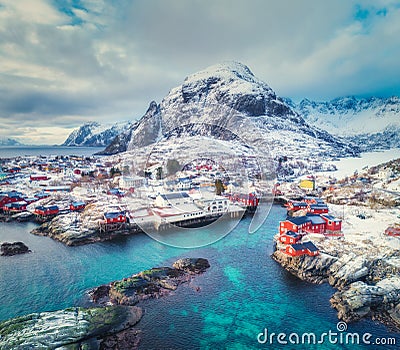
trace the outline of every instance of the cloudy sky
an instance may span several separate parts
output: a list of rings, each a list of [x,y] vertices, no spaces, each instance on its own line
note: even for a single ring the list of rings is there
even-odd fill
[[[241,0],[131,0],[0,0],[0,137],[12,137],[26,143],[43,144],[61,143],[72,129],[88,121],[110,122],[136,119],[144,113],[151,100],[161,101],[171,88],[180,84],[187,75],[224,60],[237,60],[248,65],[255,75],[267,82],[279,95],[300,99],[304,97],[320,100],[326,100],[345,95],[366,96],[383,96],[400,95],[400,4],[398,0],[337,0],[333,1],[307,0]]]

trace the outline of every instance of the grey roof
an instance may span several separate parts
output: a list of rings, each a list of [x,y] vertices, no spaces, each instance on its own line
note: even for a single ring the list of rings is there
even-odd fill
[[[189,195],[185,192],[180,192],[176,193],[173,193],[161,194],[161,197],[165,200],[175,199],[184,198],[189,198]]]
[[[321,224],[325,224],[325,220],[318,215],[309,215],[308,217],[312,223],[314,225]]]

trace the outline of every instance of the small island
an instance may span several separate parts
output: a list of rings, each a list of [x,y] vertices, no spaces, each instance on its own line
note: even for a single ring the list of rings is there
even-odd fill
[[[159,267],[146,270],[119,281],[115,281],[95,288],[88,293],[95,307],[88,308],[73,307],[58,311],[37,313],[11,319],[0,323],[0,336],[2,348],[9,349],[51,349],[55,348],[72,349],[99,349],[103,350],[120,349],[132,350],[137,348],[140,341],[140,330],[136,327],[144,314],[144,310],[137,304],[142,300],[152,297],[159,297],[167,295],[169,291],[176,290],[179,285],[190,281],[196,275],[205,272],[210,266],[208,260],[203,258],[182,258],[173,263],[172,267]]]
[[[1,244],[0,249],[0,255],[3,256],[11,256],[15,255],[28,253],[32,251],[22,242],[11,242],[13,243],[7,242],[5,242]]]

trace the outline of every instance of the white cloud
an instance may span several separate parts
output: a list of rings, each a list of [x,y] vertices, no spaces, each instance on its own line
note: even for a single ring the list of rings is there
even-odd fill
[[[195,0],[187,2],[177,0],[145,2],[81,0],[80,6],[70,8],[70,12],[57,9],[52,1],[35,0],[0,1],[0,71],[2,78],[0,85],[0,126],[6,127],[5,120],[12,117],[23,129],[37,125],[42,132],[49,122],[63,129],[78,125],[86,120],[122,120],[142,116],[151,100],[160,101],[169,89],[181,83],[185,76],[216,62],[235,59],[249,65],[253,72],[268,83],[281,95],[298,98],[305,97],[324,99],[347,94],[400,94],[399,48],[400,16],[396,1],[363,1],[358,6],[356,1],[340,0],[328,2],[305,0],[301,2],[264,0],[240,1],[227,1]],[[357,18],[357,11],[366,10],[366,18]],[[63,141],[59,129],[56,134]]]

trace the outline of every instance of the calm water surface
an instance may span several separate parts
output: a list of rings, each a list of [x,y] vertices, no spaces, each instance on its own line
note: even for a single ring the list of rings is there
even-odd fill
[[[269,217],[260,230],[250,236],[247,232],[250,219],[244,219],[227,237],[209,246],[193,249],[181,249],[163,245],[142,234],[124,238],[111,242],[75,247],[67,247],[48,238],[35,236],[28,232],[36,226],[31,223],[0,223],[0,241],[24,241],[33,252],[25,255],[0,258],[0,320],[32,312],[49,311],[83,303],[85,294],[89,288],[121,278],[151,267],[169,265],[178,258],[187,256],[208,258],[212,267],[204,274],[197,277],[188,285],[183,285],[168,297],[146,301],[144,305],[146,312],[140,324],[142,331],[141,349],[241,349],[264,348],[301,349],[305,348],[326,349],[338,349],[338,345],[325,344],[311,347],[257,344],[257,335],[267,327],[270,333],[313,332],[317,334],[331,330],[336,331],[336,312],[330,308],[329,299],[334,291],[329,285],[313,285],[299,280],[285,271],[270,258],[272,251],[272,238],[280,221],[285,217],[285,210],[278,206],[274,206]],[[396,336],[400,345],[400,336],[387,330],[383,325],[368,320],[348,325],[348,332],[371,332],[373,337]],[[380,348],[375,346],[357,346],[339,347],[346,349],[362,348],[369,349]]]

